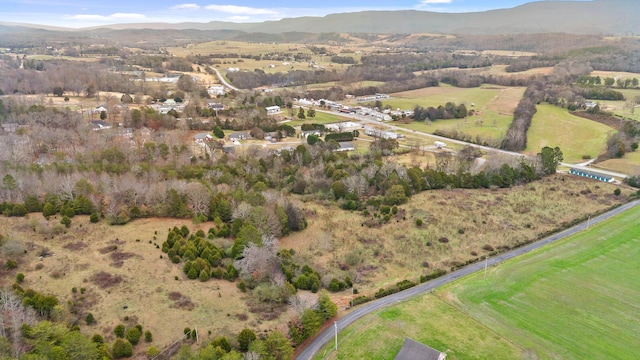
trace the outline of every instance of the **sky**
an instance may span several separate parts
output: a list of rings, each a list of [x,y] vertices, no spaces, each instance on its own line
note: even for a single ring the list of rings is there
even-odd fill
[[[441,12],[471,12],[514,7],[532,0],[390,0],[386,1],[370,0],[321,0],[317,1],[309,0],[201,0],[186,0],[182,2],[178,0],[54,0],[3,0],[0,12],[0,22],[26,23],[77,28],[119,23],[165,22],[169,23],[222,21],[239,22],[258,22],[304,16],[322,16],[333,13],[352,12],[367,10],[401,10],[408,9]]]

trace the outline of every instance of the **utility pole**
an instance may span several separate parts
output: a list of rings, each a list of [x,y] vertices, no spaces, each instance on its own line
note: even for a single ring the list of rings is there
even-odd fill
[[[589,214],[588,218],[586,230],[590,229],[589,228],[590,222],[590,216]]]
[[[488,254],[485,258],[485,262],[484,275],[484,280],[486,281],[487,266],[488,264]]]
[[[335,321],[334,320],[335,337],[335,349],[337,352],[338,348],[338,333],[337,322]]]

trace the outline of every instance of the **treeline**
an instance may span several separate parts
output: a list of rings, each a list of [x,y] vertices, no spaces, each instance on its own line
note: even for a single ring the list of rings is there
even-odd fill
[[[360,61],[365,65],[384,67],[388,69],[406,69],[413,72],[416,71],[441,69],[446,68],[475,68],[491,66],[492,64],[490,57],[479,55],[460,55],[450,52],[428,52],[430,53],[412,54],[397,54],[373,55],[363,56]]]
[[[444,106],[440,104],[437,108],[431,107],[425,108],[421,106],[415,106],[414,111],[413,119],[417,121],[422,121],[427,120],[434,121],[440,119],[461,119],[467,117],[468,113],[466,106],[463,104],[456,105],[455,103],[451,102],[447,102]]]
[[[335,81],[340,81],[340,74],[335,71],[324,71],[318,70],[310,71],[296,70],[285,73],[280,73],[269,74],[257,68],[254,72],[230,72],[226,74],[229,79],[234,86],[245,89],[250,89],[262,86],[294,86]]]

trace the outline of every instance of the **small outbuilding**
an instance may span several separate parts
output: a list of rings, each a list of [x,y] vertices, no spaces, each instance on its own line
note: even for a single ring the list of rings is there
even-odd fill
[[[572,168],[569,170],[569,174],[576,175],[593,179],[605,182],[610,183],[614,181],[613,177],[593,172],[578,169]]]
[[[406,337],[401,349],[394,359],[395,360],[446,360],[446,353],[444,353],[429,347],[414,340]]]

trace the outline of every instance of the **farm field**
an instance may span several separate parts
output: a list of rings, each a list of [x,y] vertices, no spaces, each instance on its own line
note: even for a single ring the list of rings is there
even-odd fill
[[[452,304],[471,316],[524,348],[533,349],[543,358],[581,359],[596,358],[635,359],[640,341],[640,325],[631,314],[636,314],[639,310],[635,300],[640,294],[640,285],[636,260],[640,253],[640,228],[636,227],[640,209],[635,208],[605,223],[599,224],[571,238],[499,266],[490,271],[485,282],[479,273],[441,291],[438,296],[451,299]]]
[[[610,101],[600,100],[596,101],[600,106],[602,110],[610,112],[620,117],[640,121],[640,107],[636,102],[635,98],[640,98],[640,89],[616,89],[616,91],[620,91],[624,96],[626,100],[622,101]]]
[[[562,150],[565,162],[581,162],[585,155],[595,158],[606,149],[607,137],[616,131],[605,125],[572,115],[564,109],[547,104],[541,104],[537,106],[537,111],[533,118],[531,126],[527,133],[527,147],[524,153],[531,154],[537,154],[543,146],[558,147]]]
[[[539,359],[577,359],[596,358],[635,359],[640,341],[640,325],[633,315],[639,310],[635,300],[640,294],[640,285],[636,260],[640,253],[639,241],[640,229],[635,225],[640,209],[637,207],[606,222],[593,226],[587,231],[489,269],[486,281],[481,271],[446,286],[435,292],[370,314],[340,332],[339,354],[329,353],[332,344],[324,348],[315,359],[349,359],[354,358],[393,359],[406,335],[441,351],[446,351],[449,359],[512,359],[516,358]]]
[[[524,87],[499,87],[486,85],[478,88],[465,89],[446,86],[434,87],[394,94],[392,98],[383,102],[383,104],[390,104],[393,108],[412,109],[417,105],[425,107],[443,105],[450,100],[456,104],[465,103],[468,110],[473,110],[477,113],[464,119],[445,119],[427,123],[415,122],[397,125],[408,129],[431,133],[442,129],[453,130],[469,134],[473,137],[479,136],[498,140],[502,138],[513,119],[513,113],[524,92]],[[475,104],[471,107],[471,103]]]
[[[521,358],[522,349],[470,317],[462,316],[459,311],[437,296],[431,294],[407,301],[393,307],[380,310],[367,316],[339,332],[338,352],[333,351],[334,342],[330,342],[315,356],[314,360],[329,359],[333,360],[366,359],[376,360],[393,359],[402,346],[405,336],[438,350],[447,352],[447,359],[485,359],[508,360]]]
[[[625,153],[624,157],[619,159],[611,159],[595,164],[595,167],[618,172],[634,175],[640,174],[640,152],[636,151],[637,152],[629,152]]]

